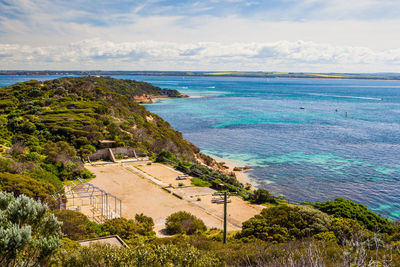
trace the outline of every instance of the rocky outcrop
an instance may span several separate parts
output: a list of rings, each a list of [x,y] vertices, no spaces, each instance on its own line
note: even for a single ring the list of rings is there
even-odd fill
[[[144,94],[144,95],[137,96],[133,96],[135,102],[141,104],[149,104],[153,103],[152,99],[153,98],[149,95]]]
[[[174,90],[170,90],[166,91],[161,95],[149,95],[145,94],[141,95],[133,96],[133,98],[136,103],[143,104],[152,104],[155,99],[170,98],[185,98],[189,96],[182,94],[178,93],[174,93]]]

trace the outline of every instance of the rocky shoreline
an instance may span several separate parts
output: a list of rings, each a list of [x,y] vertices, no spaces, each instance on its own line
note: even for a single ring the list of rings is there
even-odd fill
[[[190,96],[183,94],[182,94],[174,96],[166,95],[152,95],[142,94],[144,95],[137,96],[133,96],[135,102],[139,104],[151,104],[160,99],[177,98],[186,98]]]

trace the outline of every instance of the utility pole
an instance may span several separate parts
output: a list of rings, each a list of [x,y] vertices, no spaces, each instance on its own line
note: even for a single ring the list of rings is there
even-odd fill
[[[224,228],[223,237],[223,241],[224,245],[226,243],[227,227],[227,193],[225,190],[224,195]]]

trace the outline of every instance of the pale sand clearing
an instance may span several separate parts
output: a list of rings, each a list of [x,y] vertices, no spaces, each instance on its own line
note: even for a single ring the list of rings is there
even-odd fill
[[[92,166],[87,164],[86,168],[97,176],[89,182],[119,197],[122,201],[122,216],[129,219],[133,219],[135,214],[142,213],[153,218],[155,223],[155,228],[157,232],[164,228],[165,220],[170,214],[179,211],[187,211],[202,219],[206,225],[210,228],[214,227],[219,229],[223,229],[223,205],[219,204],[211,203],[211,197],[212,189],[207,196],[205,191],[211,189],[200,188],[196,191],[196,187],[177,188],[176,190],[189,191],[183,194],[184,199],[182,200],[165,191],[158,185],[149,180],[139,176],[131,170],[135,164]],[[242,223],[261,211],[263,207],[250,204],[237,197],[231,197],[232,202],[228,204],[228,231],[240,230]],[[145,170],[158,179],[170,179],[174,176],[181,174],[169,167],[159,164],[145,165],[139,166],[139,168],[146,166]],[[200,195],[201,201],[197,201],[196,195]]]
[[[143,165],[134,165],[138,168],[144,172],[157,179],[164,183],[166,186],[171,185],[176,188],[181,182],[184,186],[188,186],[192,184],[191,183],[190,179],[180,180],[175,179],[180,175],[183,175],[183,173],[175,170],[174,169],[162,164],[158,163],[153,163],[150,165],[145,164]]]
[[[242,223],[246,220],[261,212],[264,207],[259,205],[254,205],[242,200],[239,196],[229,196],[231,202],[227,205],[228,221],[231,223],[241,228]],[[193,199],[193,203],[200,207],[201,207],[211,213],[223,218],[223,203],[217,204],[219,203],[212,203],[211,201],[213,197],[212,195],[205,195],[198,197],[202,200],[198,201],[197,202],[197,198]]]

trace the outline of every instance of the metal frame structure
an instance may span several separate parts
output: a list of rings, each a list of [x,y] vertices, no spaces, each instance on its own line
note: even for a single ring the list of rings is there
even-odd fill
[[[64,187],[64,189],[54,194],[53,197],[57,202],[59,209],[68,209],[80,211],[84,207],[89,207],[89,211],[85,210],[86,215],[90,214],[92,219],[98,222],[102,222],[107,219],[122,217],[122,203],[121,199],[90,183],[79,178],[78,178]]]

